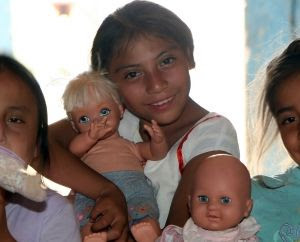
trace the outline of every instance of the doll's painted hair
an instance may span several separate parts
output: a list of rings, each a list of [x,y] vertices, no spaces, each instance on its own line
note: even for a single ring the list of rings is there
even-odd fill
[[[90,104],[92,102],[100,103],[104,100],[111,99],[117,103],[117,104],[121,104],[118,93],[116,85],[113,83],[103,75],[98,72],[92,71],[88,71],[90,72],[85,72],[79,75],[75,78],[70,81],[67,86],[62,97],[64,104],[64,108],[68,114],[76,108],[80,108]]]
[[[41,168],[45,168],[49,163],[48,139],[48,126],[47,109],[45,100],[41,89],[38,82],[29,70],[24,66],[16,60],[11,57],[1,54],[0,55],[0,72],[8,71],[19,77],[30,89],[35,99],[37,107],[38,112],[37,143],[41,157]]]
[[[108,16],[102,23],[94,39],[93,46],[91,52],[91,62],[93,70],[98,70],[107,71],[109,65],[113,57],[118,55],[121,51],[125,49],[131,41],[143,36],[155,36],[175,43],[183,50],[189,61],[190,66],[194,68],[195,64],[193,54],[194,49],[192,33],[187,25],[176,15],[171,11],[155,3],[137,0],[129,3]]]
[[[259,161],[278,135],[279,133],[276,122],[275,117],[277,107],[276,106],[277,91],[284,83],[288,79],[300,73],[300,39],[295,39],[280,54],[271,60],[258,80],[261,83],[256,82],[257,86],[262,86],[262,91],[258,95],[258,109],[257,116],[258,124],[257,136],[255,133],[255,140],[248,145],[251,146],[256,146],[256,149],[252,151],[256,153],[254,158],[250,159],[251,163]],[[251,147],[249,153],[251,153]]]

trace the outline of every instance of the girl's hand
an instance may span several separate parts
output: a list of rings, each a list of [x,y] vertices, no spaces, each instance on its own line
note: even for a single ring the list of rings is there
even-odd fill
[[[107,186],[100,196],[96,201],[96,204],[91,213],[92,231],[94,232],[106,230],[107,232],[108,241],[112,240],[117,241],[123,241],[121,242],[127,241],[129,229],[128,228],[128,219],[126,202],[124,197],[121,191],[112,183],[111,186]]]
[[[9,231],[7,225],[6,215],[5,208],[6,202],[5,197],[6,191],[0,187],[0,235],[1,241],[6,242],[16,242],[16,241],[12,236]]]

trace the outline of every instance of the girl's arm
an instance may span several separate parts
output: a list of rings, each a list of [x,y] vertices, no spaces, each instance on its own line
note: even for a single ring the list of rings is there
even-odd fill
[[[171,224],[176,225],[180,227],[183,227],[185,223],[188,219],[190,215],[188,207],[188,196],[190,192],[194,173],[197,169],[197,165],[205,158],[211,155],[216,154],[227,153],[223,151],[212,151],[210,152],[204,153],[197,156],[190,160],[185,167],[180,181],[172,201],[168,217],[166,222],[166,226]]]
[[[96,200],[96,204],[91,213],[91,217],[95,222],[92,228],[96,231],[109,227],[112,227],[108,231],[108,240],[118,239],[124,242],[127,238],[128,229],[127,210],[125,199],[121,191],[111,182],[87,166],[74,155],[69,152],[67,148],[72,138],[74,138],[76,134],[71,127],[67,120],[61,120],[49,126],[49,138],[50,164],[49,168],[44,172],[45,176],[56,182],[71,188],[76,191]]]
[[[143,142],[137,143],[137,146],[140,153],[144,160],[159,160],[163,159],[166,155],[168,151],[168,146],[167,141],[165,135],[162,130],[159,126],[156,121],[152,120],[151,125],[144,125],[145,130],[147,131],[150,137],[150,141],[148,142]]]
[[[8,242],[16,242],[16,241],[12,236],[9,231],[7,225],[6,214],[5,207],[6,203],[5,196],[6,191],[0,187],[0,235],[1,241]]]

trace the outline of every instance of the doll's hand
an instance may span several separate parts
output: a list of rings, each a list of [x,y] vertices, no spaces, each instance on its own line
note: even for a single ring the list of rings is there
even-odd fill
[[[0,235],[1,241],[8,242],[16,242],[10,233],[7,226],[6,213],[5,208],[6,202],[5,197],[6,191],[0,187]]]
[[[101,139],[112,130],[112,128],[107,126],[106,124],[107,120],[107,117],[103,117],[95,120],[91,123],[90,129],[88,132],[89,137],[92,139],[97,140]]]
[[[151,155],[150,158],[152,160],[160,160],[165,157],[167,153],[169,148],[168,145],[166,138],[162,130],[159,126],[155,120],[151,120],[151,126],[149,125],[144,125],[144,127],[149,134],[151,138],[150,141],[150,147],[149,145]],[[148,160],[150,159],[146,156],[143,156]]]
[[[100,196],[96,201],[96,205],[91,212],[91,222],[93,223],[92,230],[94,232],[103,230],[107,228],[108,241],[112,240],[121,242],[127,241],[129,229],[128,228],[128,219],[126,202],[124,197],[121,191],[112,183],[111,186],[107,186],[107,188]]]
[[[145,124],[144,127],[149,134],[151,138],[151,141],[155,143],[160,143],[165,142],[165,136],[162,130],[159,126],[155,120],[151,120],[151,125],[149,125]]]

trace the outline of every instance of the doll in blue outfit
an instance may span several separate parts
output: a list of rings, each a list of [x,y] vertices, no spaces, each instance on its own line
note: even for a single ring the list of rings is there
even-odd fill
[[[167,146],[165,137],[161,129],[153,119],[152,124],[143,126],[151,138],[149,142],[143,142],[135,143],[121,137],[118,131],[119,123],[123,115],[123,108],[118,94],[116,85],[98,72],[92,71],[82,73],[69,82],[63,95],[64,105],[71,124],[74,129],[78,133],[70,143],[69,148],[72,153],[81,158],[84,163],[105,177],[119,187],[124,194],[126,199],[128,209],[129,221],[130,226],[145,220],[151,221],[151,224],[159,230],[158,219],[159,215],[158,208],[154,192],[150,182],[143,173],[143,162],[150,159],[155,160],[159,159],[165,156],[167,151]],[[95,239],[102,240],[106,233],[92,234],[90,229],[89,216],[95,201],[77,192],[75,199],[75,208],[81,228],[82,236],[85,237],[85,242]]]
[[[262,134],[258,143],[256,139],[259,149],[260,158],[266,149],[266,145],[269,137],[275,137],[280,135],[282,141],[289,156],[294,162],[294,167],[289,168],[285,173],[274,177],[260,176],[254,177],[252,184],[252,194],[254,201],[254,205],[252,215],[262,227],[257,236],[263,241],[296,241],[300,240],[300,194],[299,190],[300,184],[300,171],[299,167],[300,161],[300,71],[300,39],[296,39],[278,56],[269,63],[266,69],[264,87],[261,93],[260,104],[260,116],[262,127]],[[275,155],[272,151],[275,160],[278,155],[278,150]],[[272,129],[272,121],[277,130]]]

